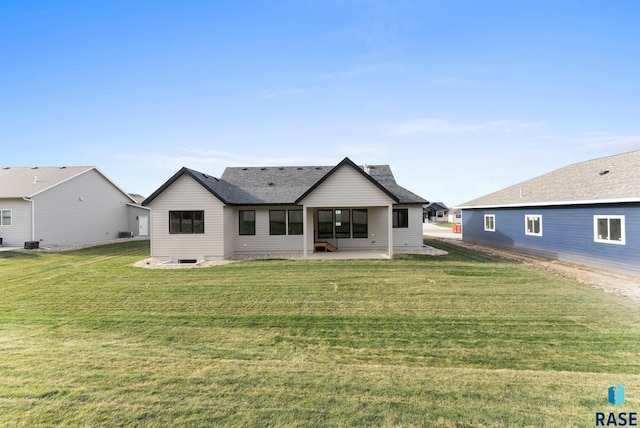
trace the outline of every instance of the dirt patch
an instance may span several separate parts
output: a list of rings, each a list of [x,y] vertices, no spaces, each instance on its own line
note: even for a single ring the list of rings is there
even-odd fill
[[[640,276],[604,270],[571,263],[543,258],[501,249],[474,244],[458,240],[434,238],[444,242],[510,260],[514,260],[543,271],[547,272],[604,290],[606,292],[619,295],[640,303]]]

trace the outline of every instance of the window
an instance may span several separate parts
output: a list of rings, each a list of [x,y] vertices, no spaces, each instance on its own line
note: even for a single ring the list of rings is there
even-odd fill
[[[289,210],[288,213],[288,235],[303,235],[303,210]]]
[[[625,216],[615,215],[610,216],[594,216],[594,241],[597,242],[625,245]]]
[[[495,231],[495,215],[491,214],[486,214],[488,215],[484,215],[484,230],[487,231]]]
[[[12,210],[8,209],[2,209],[4,210],[0,210],[0,226],[11,226],[12,224]]]
[[[365,209],[353,209],[353,238],[368,238],[368,211]]]
[[[335,209],[335,217],[336,221],[335,226],[335,238],[350,238],[350,210],[346,209]]]
[[[169,211],[169,234],[204,234],[204,211]]]
[[[542,236],[542,215],[525,215],[525,234],[528,235],[538,236]]]
[[[239,235],[255,235],[255,210],[239,210]]]
[[[318,210],[318,238],[323,239],[329,239],[333,238],[333,210]]]
[[[269,210],[269,215],[270,235],[286,235],[286,210]]]
[[[408,228],[408,209],[394,209],[393,212],[393,228]]]

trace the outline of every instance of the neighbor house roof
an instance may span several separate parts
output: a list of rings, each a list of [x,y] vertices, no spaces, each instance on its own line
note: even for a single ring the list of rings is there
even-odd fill
[[[0,198],[16,198],[31,197],[36,195],[73,178],[92,170],[96,171],[114,186],[128,197],[134,202],[136,201],[120,188],[95,167],[91,166],[62,166],[60,167],[4,167],[0,169]]]
[[[425,208],[428,209],[432,209],[436,211],[441,210],[449,210],[449,209],[444,203],[440,202],[432,202]]]
[[[183,168],[144,201],[143,205],[148,204],[178,178],[184,174],[189,175],[223,202],[229,205],[296,205],[308,194],[341,167],[345,165],[352,167],[397,202],[403,204],[423,204],[429,202],[397,184],[388,165],[375,165],[364,167],[357,166],[350,159],[346,158],[336,166],[301,166],[259,167],[232,167],[226,168],[221,177],[217,178],[210,175],[187,168]]]
[[[635,151],[572,164],[567,166],[470,201],[460,204],[459,208],[483,208],[529,206],[562,205],[616,202],[635,202],[640,201],[640,151]]]

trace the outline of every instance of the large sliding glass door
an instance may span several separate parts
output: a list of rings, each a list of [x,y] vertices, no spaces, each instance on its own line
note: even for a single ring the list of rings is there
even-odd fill
[[[317,239],[321,240],[330,239],[368,238],[368,209],[318,209],[317,214]]]

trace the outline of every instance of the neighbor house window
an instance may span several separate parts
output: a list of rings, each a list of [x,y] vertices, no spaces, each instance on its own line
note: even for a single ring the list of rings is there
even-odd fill
[[[239,235],[255,235],[255,210],[239,210]]]
[[[335,209],[335,238],[350,238],[350,210],[346,209]]]
[[[333,238],[333,210],[318,210],[318,238],[323,239],[329,239]]]
[[[303,210],[289,210],[288,213],[288,235],[303,235]]]
[[[353,238],[368,238],[368,211],[365,209],[353,209],[353,216],[352,220],[353,224]]]
[[[594,241],[597,242],[625,245],[625,216],[615,215],[610,216],[594,216]]]
[[[542,236],[542,215],[525,215],[525,234],[528,235],[538,236]]]
[[[487,231],[495,231],[495,215],[491,214],[486,214],[488,215],[484,215],[484,230]]]
[[[269,215],[270,235],[286,235],[286,210],[270,210]]]
[[[169,211],[169,234],[204,234],[204,211]]]
[[[0,225],[3,226],[11,226],[12,224],[12,210],[8,209],[2,209],[4,210],[0,210]]]
[[[408,228],[408,209],[394,209],[392,214],[393,216],[393,228]]]

